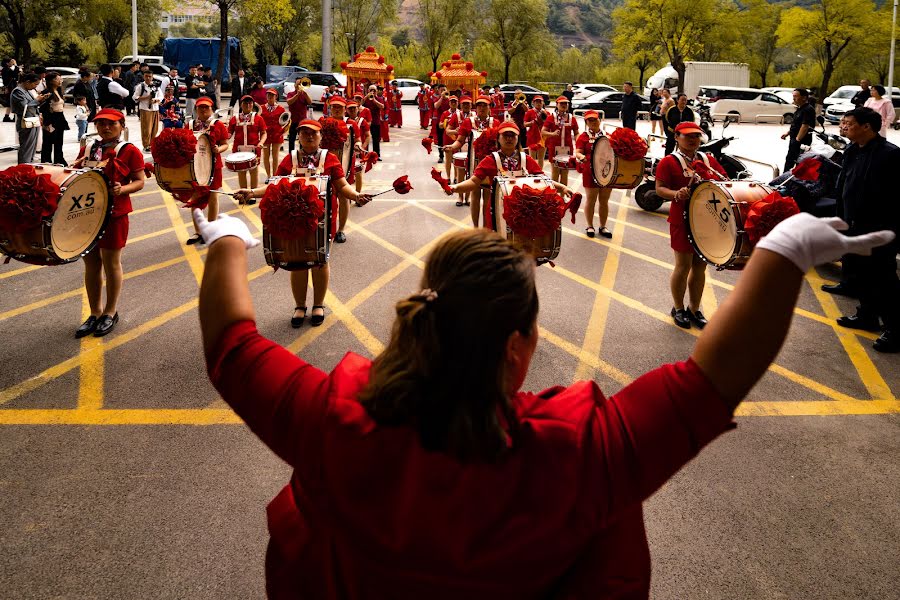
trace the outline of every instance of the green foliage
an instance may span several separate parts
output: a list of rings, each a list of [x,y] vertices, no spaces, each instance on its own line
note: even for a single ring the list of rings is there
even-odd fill
[[[469,20],[467,16],[471,13],[473,6],[473,0],[417,0],[417,16],[421,25],[420,34],[423,48],[432,61],[428,71],[437,71],[439,62],[447,59],[459,49],[465,36],[468,32]]]
[[[122,54],[130,53],[130,47],[128,52],[124,52],[123,42],[130,40],[131,28],[131,2],[127,0],[93,0],[79,9],[78,15],[93,31],[97,31],[104,48],[104,60],[108,62],[118,61]],[[144,46],[154,43],[158,37],[158,22],[161,9],[159,0],[138,0],[138,31],[146,37]]]
[[[503,58],[504,66],[503,82],[510,82],[510,68],[513,61],[526,53],[532,53],[536,46],[551,43],[552,38],[546,23],[549,10],[546,0],[481,0],[477,11],[484,18],[479,22],[481,37],[498,49]]]
[[[50,39],[46,62],[50,65],[57,66],[78,67],[85,63],[87,55],[74,40],[65,41],[61,36],[56,35]]]
[[[334,37],[333,46],[335,55],[339,56],[344,53],[350,57],[366,48],[377,33],[396,20],[396,16],[398,4],[397,0],[333,0],[334,13]]]
[[[258,50],[260,62],[271,64],[285,64],[285,58],[297,52],[300,46],[304,44],[311,28],[321,21],[320,4],[311,0],[272,0],[264,3],[247,1],[241,3],[242,27],[249,31]]]

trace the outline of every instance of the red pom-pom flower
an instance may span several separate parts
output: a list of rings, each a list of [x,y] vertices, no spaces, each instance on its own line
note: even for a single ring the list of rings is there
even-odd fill
[[[431,173],[431,177],[440,184],[443,190],[448,193],[451,193],[452,191],[449,184],[449,180],[443,177],[438,170],[432,167]]]
[[[451,57],[452,60],[459,60],[461,59],[461,55],[458,53],[454,53]]]
[[[435,74],[435,77],[438,79],[442,79],[443,76],[442,73],[439,72]]]
[[[348,65],[349,64],[345,61],[346,62],[341,62],[340,65],[342,69],[346,69]]]
[[[744,229],[748,234],[751,242],[755,243],[770,232],[777,224],[791,216],[798,214],[800,210],[793,198],[781,196],[777,191],[773,192],[764,198],[750,205],[747,216],[744,221]]]
[[[260,203],[260,214],[262,222],[267,231],[273,235],[286,239],[298,239],[314,231],[325,212],[324,202],[320,199],[318,188],[314,185],[307,185],[303,179],[288,180],[284,178],[277,183],[269,185]]]
[[[422,139],[421,143],[422,145],[426,150],[428,154],[431,154],[434,141],[431,137],[427,137],[423,139]]]
[[[498,146],[497,142],[498,138],[498,129],[495,127],[485,129],[482,133],[475,141],[473,146],[476,162],[480,162],[485,157],[492,152],[497,150]]]
[[[646,154],[648,150],[648,145],[634,130],[622,127],[615,129],[608,137],[611,146],[615,155],[624,160],[638,160],[643,158]]]
[[[442,67],[447,68],[449,68],[451,64],[449,61],[446,61],[442,63]]]
[[[804,160],[795,166],[791,171],[793,177],[799,180],[810,181],[817,181],[819,177],[819,170],[822,162],[812,157]]]
[[[200,186],[195,182],[191,182],[192,190],[173,190],[172,193],[176,199],[183,203],[182,207],[190,209],[197,208],[203,210],[208,206],[210,195],[210,187],[206,186]]]
[[[406,194],[410,192],[413,188],[408,180],[408,176],[405,175],[398,178],[394,181],[392,185],[394,190],[399,194]]]
[[[154,175],[155,171],[155,166],[153,163],[149,163],[145,162],[144,165],[143,169],[146,177],[148,178]]]
[[[470,71],[473,70],[474,66],[475,65],[471,62],[466,62],[465,65],[466,70]]]
[[[370,171],[378,161],[378,154],[374,152],[367,152],[365,159],[365,171],[366,173]]]
[[[180,168],[190,163],[195,155],[197,146],[197,139],[191,130],[179,128],[164,128],[158,137],[154,138],[151,143],[151,154],[155,163],[166,168]]]
[[[8,232],[20,233],[40,225],[42,220],[53,215],[57,209],[60,189],[51,179],[50,174],[39,174],[33,166],[26,164],[21,164],[8,168],[0,173],[0,230]]]
[[[321,138],[320,147],[334,151],[342,150],[344,143],[348,140],[349,132],[346,122],[330,117],[321,120],[322,124]]]
[[[701,160],[695,160],[691,165],[691,167],[700,178],[707,181],[724,181],[728,179],[713,168],[709,167]]]
[[[582,194],[577,192],[572,195],[570,202],[566,205],[565,210],[571,213],[571,222],[574,224],[576,221],[576,216],[581,204],[583,198]]]
[[[507,224],[514,233],[529,238],[540,238],[554,231],[559,228],[567,206],[552,186],[541,189],[531,187],[527,185],[515,186],[510,194],[504,197],[503,217]]]
[[[394,70],[394,66],[389,64],[387,66],[387,71],[391,72],[392,71]]]
[[[480,74],[480,76],[485,77],[487,77],[488,73],[485,71],[481,71]]]
[[[369,46],[366,48],[366,52],[373,53],[371,52],[375,52],[375,48],[373,46]]]
[[[383,64],[385,63],[385,59],[383,56],[379,56],[377,60],[377,61],[379,64]]]

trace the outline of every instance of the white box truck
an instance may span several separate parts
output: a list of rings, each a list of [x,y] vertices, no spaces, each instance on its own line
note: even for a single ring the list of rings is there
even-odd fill
[[[713,62],[702,62],[690,61],[685,63],[686,67],[685,73],[684,92],[690,100],[696,97],[701,86],[714,85],[736,87],[749,87],[749,65],[745,63]],[[667,65],[648,78],[643,94],[648,95],[653,88],[659,89],[668,88],[674,96],[677,92],[679,81],[678,73],[671,65]]]

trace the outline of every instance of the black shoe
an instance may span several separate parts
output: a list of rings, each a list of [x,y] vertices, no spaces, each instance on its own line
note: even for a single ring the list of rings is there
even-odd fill
[[[691,322],[686,310],[684,309],[677,309],[673,307],[670,313],[674,321],[677,326],[688,330],[691,326]]]
[[[458,207],[461,207],[465,205],[466,204],[462,201],[456,201],[455,205]]]
[[[900,352],[900,337],[891,330],[887,330],[873,343],[873,347],[877,352],[894,353]]]
[[[377,160],[377,162],[382,162],[382,158],[379,156]]]
[[[96,337],[101,337],[106,335],[113,330],[119,319],[118,314],[117,313],[112,316],[106,315],[102,315],[99,319],[94,335]]]
[[[13,122],[16,120],[8,115],[5,115],[3,119],[3,122]]]
[[[612,237],[612,233],[605,227],[601,227],[598,233],[600,236],[609,239],[613,238]]]
[[[596,234],[595,231],[594,227],[589,227],[585,228],[585,233],[588,238],[594,238]]]
[[[708,321],[702,313],[701,311],[691,311],[690,309],[686,309],[686,313],[692,324],[694,324],[697,328],[702,330],[708,323]]]
[[[77,338],[81,338],[91,334],[96,330],[100,318],[93,316],[89,316],[77,330],[76,329],[75,336]]]
[[[195,234],[193,237],[189,238],[186,242],[187,245],[193,245],[198,243],[202,244],[205,243],[205,242],[200,234]]]
[[[346,236],[343,231],[338,231],[335,237],[334,241],[337,243],[345,243],[347,240]]]
[[[312,326],[320,326],[324,322],[325,316],[324,312],[325,308],[323,305],[316,305],[312,307],[313,312],[317,309],[322,309],[323,313],[321,315],[313,314],[310,317],[310,321]]]
[[[837,284],[823,284],[821,287],[822,291],[832,294],[844,296],[852,298],[858,298],[858,291],[851,286],[844,283],[839,283]]]
[[[292,328],[300,328],[305,320],[306,316],[307,307],[303,306],[301,307],[295,307],[295,312],[303,310],[303,316],[301,317],[292,316],[290,323]]]
[[[881,328],[877,319],[863,318],[855,315],[853,316],[843,316],[837,319],[837,325],[848,328],[873,332],[877,332],[881,330]]]

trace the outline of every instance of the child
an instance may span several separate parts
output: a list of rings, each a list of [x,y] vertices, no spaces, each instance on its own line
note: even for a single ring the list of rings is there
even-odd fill
[[[74,100],[75,106],[75,119],[77,127],[77,140],[80,142],[86,133],[88,124],[89,109],[87,107],[87,101],[85,96],[76,96]]]

